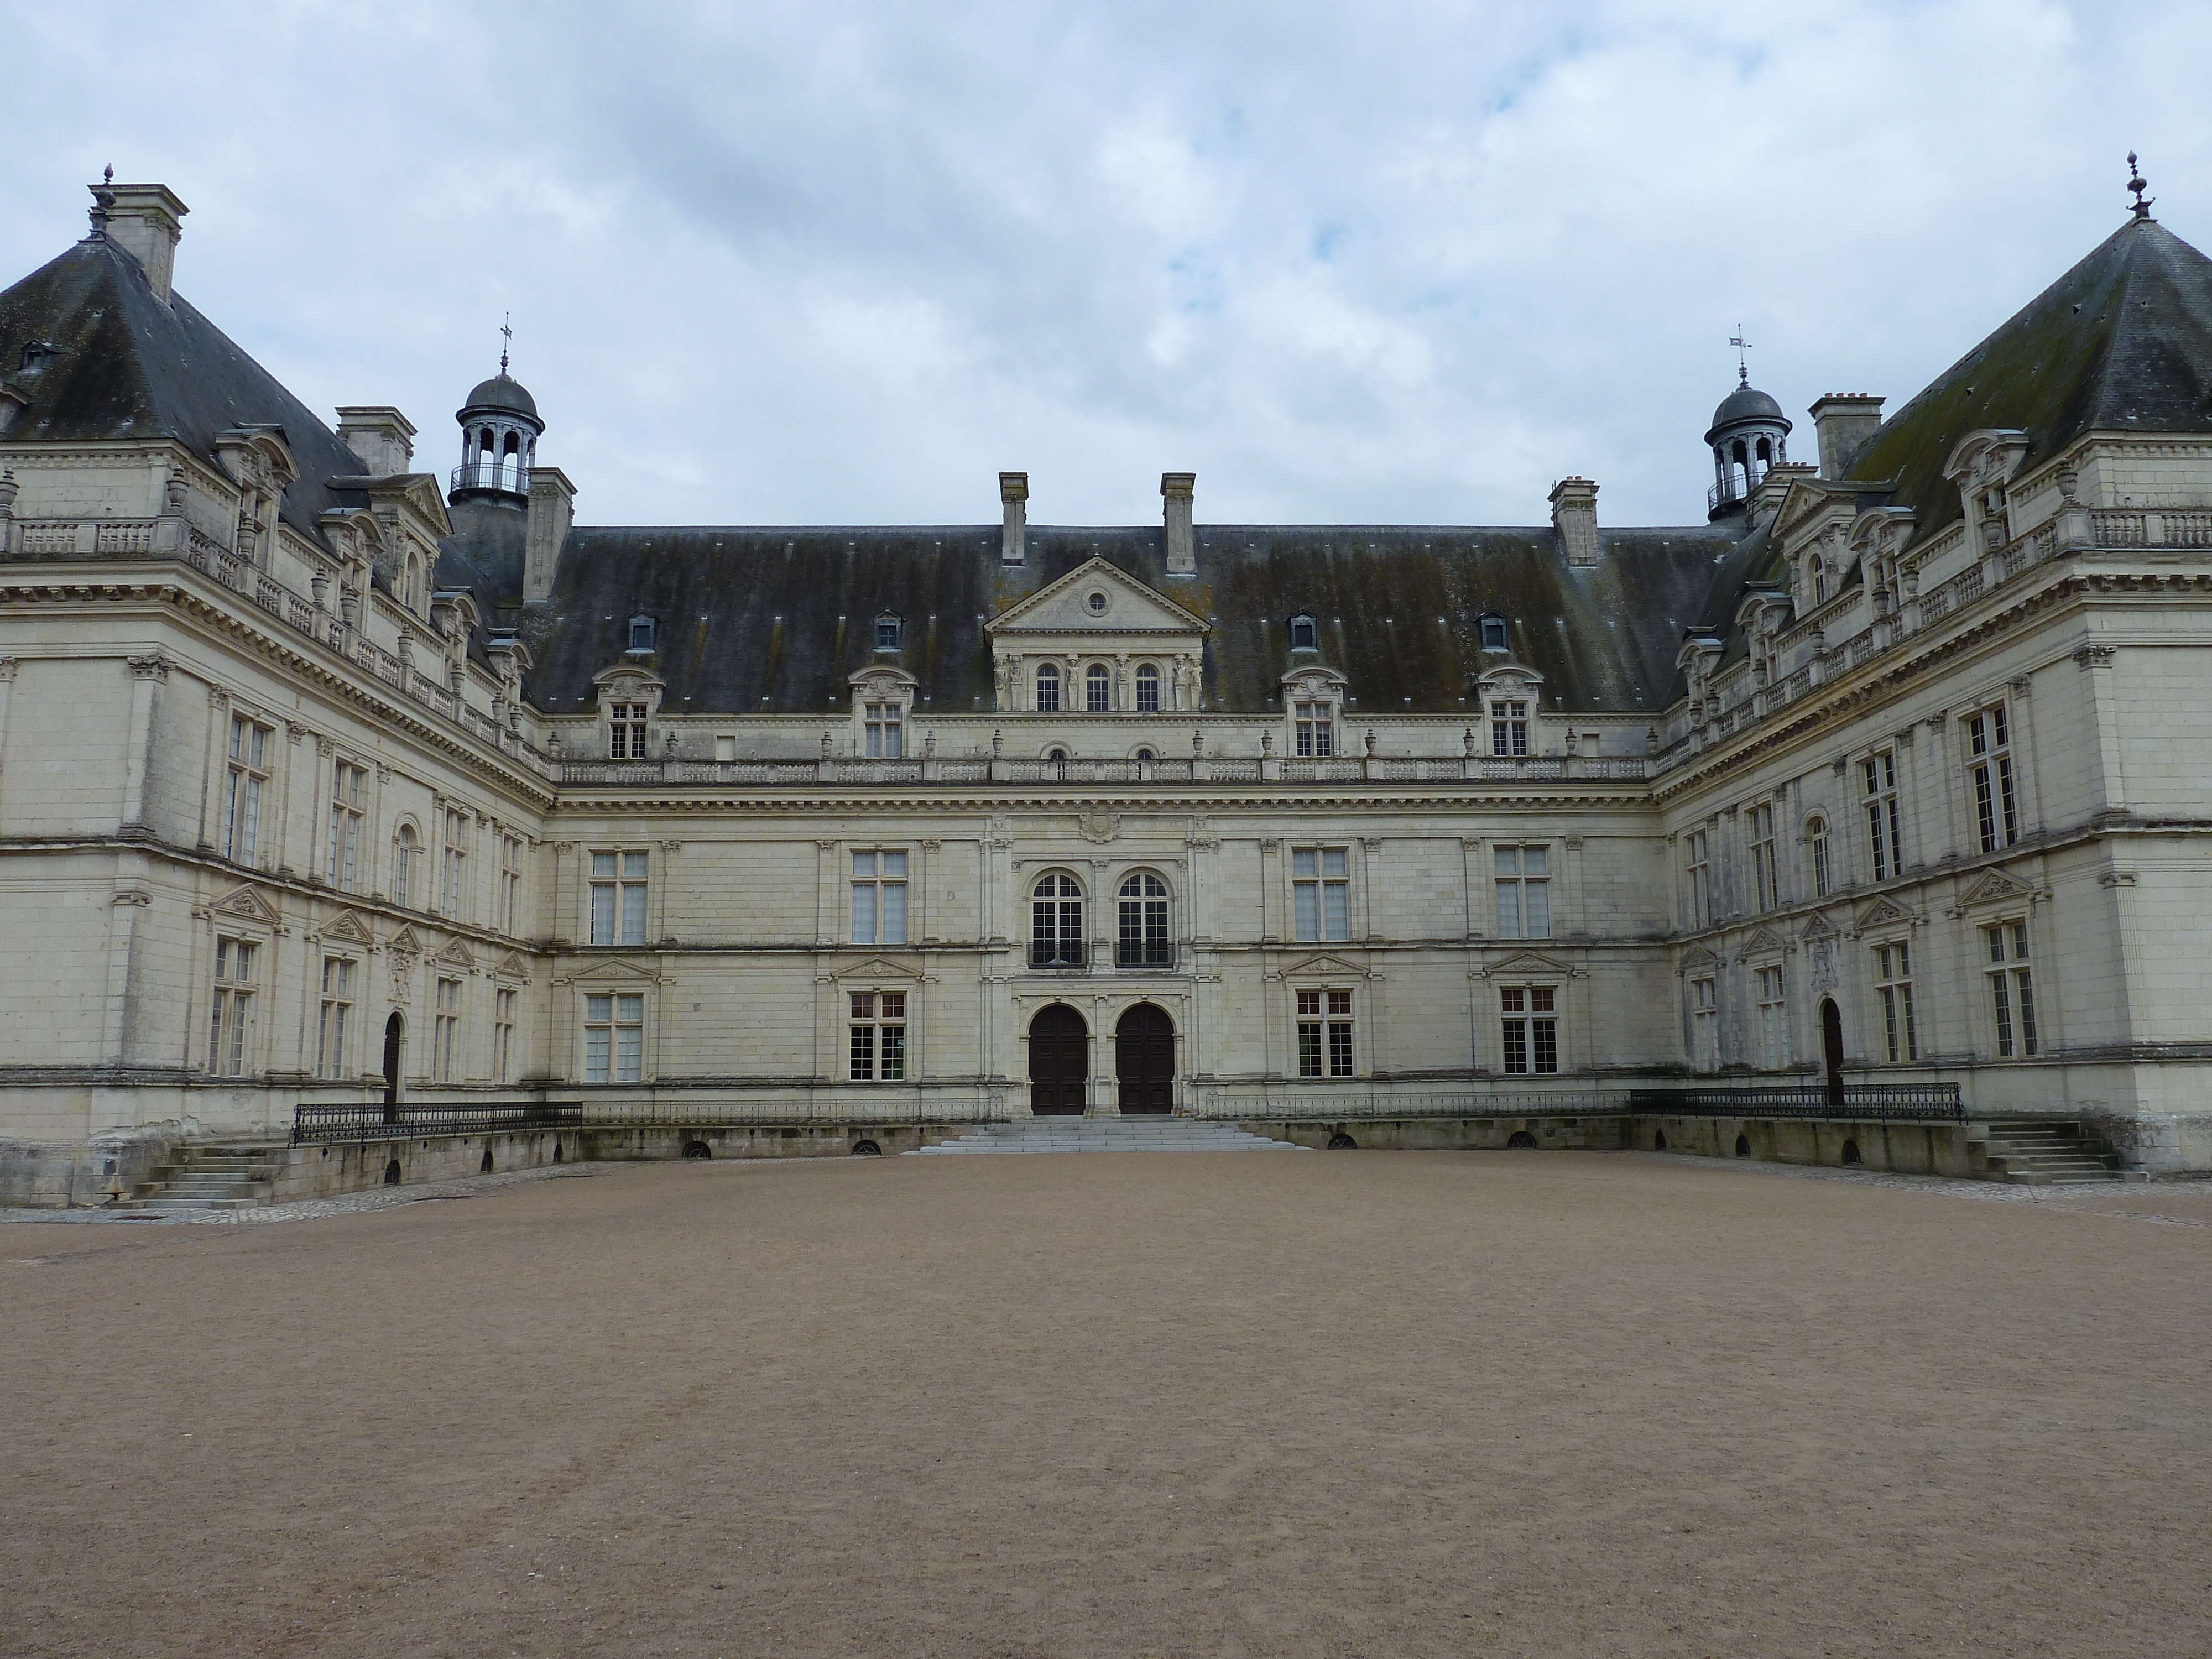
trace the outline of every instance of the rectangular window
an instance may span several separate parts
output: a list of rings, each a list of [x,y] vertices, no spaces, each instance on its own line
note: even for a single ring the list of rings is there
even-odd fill
[[[349,1029],[352,1022],[355,961],[342,957],[324,957],[321,973],[321,997],[318,1030],[317,1074],[323,1079],[339,1079],[346,1075]]]
[[[1909,1061],[1917,1059],[1917,1034],[1909,944],[1901,942],[1876,945],[1877,994],[1883,1017],[1885,1052],[1890,1062]]]
[[[272,731],[241,716],[234,716],[230,722],[221,848],[223,855],[237,862],[252,863],[258,849],[261,805],[267,778],[267,747]]]
[[[1299,1075],[1303,1078],[1349,1078],[1354,1075],[1352,993],[1347,989],[1299,989],[1296,994],[1297,1002]]]
[[[1294,936],[1300,942],[1348,940],[1347,874],[1347,848],[1297,848],[1292,850]]]
[[[865,755],[871,758],[902,758],[903,754],[902,720],[903,704],[897,702],[870,702],[864,705]]]
[[[500,910],[502,931],[510,935],[516,934],[520,911],[523,842],[516,836],[502,837]]]
[[[1547,986],[1507,986],[1500,988],[1503,1070],[1508,1075],[1554,1075],[1559,1070],[1556,988]]]
[[[1983,929],[1986,957],[1985,974],[1990,988],[1997,1054],[2002,1058],[2033,1056],[2039,1052],[2035,1007],[2028,953],[2027,926],[2024,921],[2002,922]]]
[[[1294,703],[1294,729],[1296,754],[1302,757],[1328,757],[1334,754],[1333,706],[1330,702],[1302,701]]]
[[[1549,939],[1548,854],[1545,846],[1500,847],[1494,849],[1494,877],[1498,913],[1498,939]]]
[[[645,759],[647,753],[647,705],[641,703],[616,703],[611,706],[610,729],[610,757],[615,759]]]
[[[1876,881],[1885,880],[1900,872],[1902,866],[1900,822],[1894,754],[1886,751],[1861,762],[1863,806],[1868,828],[1872,877]]]
[[[1708,832],[1703,829],[1686,832],[1683,838],[1687,882],[1686,896],[1688,927],[1693,930],[1709,927],[1711,918]]]
[[[648,854],[642,851],[596,851],[592,854],[590,944],[641,945],[645,942]]]
[[[448,920],[461,921],[463,902],[465,891],[466,814],[458,810],[447,810],[444,814],[442,913]]]
[[[495,991],[494,1063],[494,1080],[502,1085],[511,1081],[514,1038],[517,993],[512,988],[501,988]]]
[[[436,1081],[448,1084],[458,1080],[462,1061],[459,1056],[461,984],[458,980],[440,978],[436,985],[434,1040],[434,1074]]]
[[[1529,754],[1528,708],[1526,701],[1493,701],[1490,703],[1492,750],[1492,757],[1524,757]]]
[[[364,830],[364,803],[368,775],[366,769],[339,760],[333,768],[325,878],[330,885],[342,891],[356,891],[358,878],[360,848]]]
[[[246,1071],[259,945],[243,940],[217,939],[210,1030],[209,1071],[220,1075],[241,1076]]]
[[[906,994],[902,993],[849,993],[849,1035],[850,1074],[853,1080],[896,1082],[904,1079],[906,1051]]]
[[[851,888],[852,941],[858,944],[904,945],[907,941],[907,853],[902,849],[854,851]]]
[[[1757,980],[1762,1066],[1767,1070],[1784,1070],[1790,1061],[1784,969],[1777,965],[1758,969]]]
[[[2002,703],[1968,717],[1966,722],[1969,759],[1969,777],[1976,814],[1979,850],[1987,853],[2015,844],[2021,834],[2007,709]]]
[[[1747,810],[1745,818],[1752,856],[1755,907],[1762,912],[1778,908],[1779,902],[1773,809],[1769,803],[1757,803]]]
[[[588,994],[586,998],[586,1082],[590,1083],[626,1083],[641,1080],[643,994]]]
[[[1691,980],[1688,983],[1691,1019],[1692,1062],[1694,1069],[1703,1072],[1717,1071],[1719,1065],[1718,1022],[1716,979],[1711,975]]]

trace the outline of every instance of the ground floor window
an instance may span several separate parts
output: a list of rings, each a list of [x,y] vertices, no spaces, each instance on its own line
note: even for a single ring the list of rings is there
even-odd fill
[[[849,1037],[850,1075],[853,1080],[897,1082],[904,1080],[906,1052],[906,993],[857,992],[849,994]]]
[[[1349,1078],[1354,1075],[1352,992],[1348,989],[1301,989],[1297,992],[1298,1073],[1302,1078]]]
[[[513,988],[500,988],[495,993],[494,1066],[495,1081],[503,1084],[510,1081],[512,1064],[517,994]]]
[[[1983,929],[1986,957],[1985,971],[1991,1001],[1997,1054],[2002,1057],[2032,1056],[2039,1052],[2035,1004],[2028,956],[2027,928],[2025,921],[2003,922]]]
[[[593,994],[586,995],[586,1082],[590,1083],[629,1083],[641,1079],[643,994]]]
[[[434,1033],[434,1074],[436,1081],[446,1083],[455,1082],[461,1063],[459,1057],[461,985],[460,981],[440,978],[436,986],[435,1024]]]
[[[1504,1073],[1509,1075],[1554,1075],[1559,1068],[1555,986],[1509,986],[1499,988]]]
[[[1784,969],[1778,964],[1757,969],[1761,1065],[1767,1070],[1783,1070],[1789,1066],[1790,1059]]]
[[[1917,1059],[1917,1028],[1909,943],[1899,942],[1875,946],[1878,1000],[1882,1016],[1884,1053],[1890,1062],[1909,1061]]]
[[[345,1075],[347,1045],[353,1006],[355,961],[342,957],[325,957],[322,967],[320,1012],[319,1020],[317,1073],[319,1077],[336,1079]]]
[[[259,951],[257,943],[220,938],[216,943],[214,993],[210,1019],[209,1070],[219,1075],[240,1076],[246,1070]]]
[[[1708,975],[1688,981],[1691,1026],[1691,1051],[1693,1068],[1704,1072],[1717,1071],[1719,1065],[1718,1020],[1716,977]]]

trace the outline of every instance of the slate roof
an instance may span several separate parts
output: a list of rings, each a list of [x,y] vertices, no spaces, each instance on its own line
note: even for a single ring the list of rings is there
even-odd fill
[[[212,465],[216,434],[242,425],[272,424],[281,428],[301,474],[283,494],[279,515],[301,533],[322,544],[317,517],[335,506],[365,504],[365,496],[331,490],[327,480],[363,473],[362,461],[279,382],[180,295],[157,300],[136,258],[102,236],[88,237],[0,294],[0,374],[31,398],[8,431],[8,443],[173,438]],[[57,349],[24,368],[26,347],[43,343]]]

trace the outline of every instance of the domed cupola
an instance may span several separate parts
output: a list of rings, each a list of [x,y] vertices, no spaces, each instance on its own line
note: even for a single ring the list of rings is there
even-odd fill
[[[532,394],[508,374],[508,354],[502,349],[499,374],[478,383],[455,416],[464,432],[463,463],[453,472],[450,498],[456,501],[471,496],[508,496],[527,501],[536,441],[544,429]]]
[[[1709,518],[1717,520],[1742,509],[1766,471],[1787,461],[1786,437],[1793,427],[1772,397],[1748,386],[1747,369],[1740,361],[1740,384],[1717,407],[1705,441],[1711,447],[1716,467],[1716,484],[1709,493]]]

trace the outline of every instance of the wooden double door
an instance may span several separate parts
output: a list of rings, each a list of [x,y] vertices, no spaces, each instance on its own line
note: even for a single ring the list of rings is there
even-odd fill
[[[1142,1003],[1132,1006],[1122,1016],[1115,1027],[1115,1053],[1119,1109],[1122,1115],[1164,1115],[1172,1111],[1175,1071],[1175,1032],[1169,1015],[1155,1005]]]
[[[1039,1011],[1031,1022],[1028,1036],[1031,1113],[1036,1115],[1082,1115],[1085,1110],[1089,1066],[1089,1033],[1086,1022],[1074,1008],[1056,1002]]]

